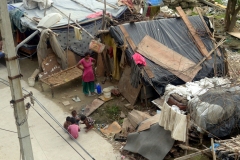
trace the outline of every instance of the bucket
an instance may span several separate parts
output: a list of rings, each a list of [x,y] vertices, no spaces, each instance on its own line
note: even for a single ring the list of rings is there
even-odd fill
[[[30,77],[29,76],[28,81],[29,86],[33,87],[35,84],[35,78]]]
[[[111,89],[109,88],[104,88],[103,91],[104,98],[111,98]]]

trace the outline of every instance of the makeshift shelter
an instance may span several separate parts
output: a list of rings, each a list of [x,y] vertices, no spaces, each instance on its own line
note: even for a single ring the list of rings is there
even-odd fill
[[[224,58],[223,52],[218,48],[214,57],[205,61],[200,65],[202,67],[196,66],[204,57],[196,46],[184,21],[180,18],[172,18],[170,19],[162,19],[150,21],[146,21],[134,23],[130,23],[118,26],[112,26],[110,29],[110,34],[118,45],[122,47],[125,52],[122,52],[122,58],[126,53],[127,60],[131,65],[131,83],[134,87],[138,86],[142,73],[142,81],[147,84],[153,87],[159,95],[163,95],[165,86],[170,83],[176,85],[184,84],[187,81],[195,81],[205,77],[213,77],[214,75],[219,76],[223,76],[225,73]],[[215,47],[204,26],[204,24],[199,16],[191,16],[189,19],[207,50],[209,52]],[[142,54],[146,62],[146,66],[142,65],[136,66],[132,57],[136,51],[144,50],[150,53],[144,55]],[[192,68],[197,70],[192,71],[194,72],[184,73],[185,72]],[[181,73],[188,79],[179,78]],[[157,50],[150,50],[154,46]],[[208,25],[211,22],[206,21]],[[118,63],[113,64],[118,66]],[[161,48],[158,44],[161,44]],[[147,48],[149,44],[149,50]],[[154,55],[151,55],[154,51]],[[180,58],[174,58],[178,56]],[[182,63],[181,60],[185,60]],[[162,63],[156,63],[160,61]],[[186,68],[189,63],[190,65]],[[125,46],[126,43],[128,47]]]
[[[32,9],[25,9],[23,3],[17,3],[9,5],[8,6],[13,21],[12,21],[19,31],[23,32],[27,29],[36,30],[38,21],[42,19],[46,15],[53,13],[60,13],[63,17],[59,22],[51,27],[54,32],[58,34],[57,39],[64,51],[68,46],[71,51],[79,55],[83,56],[85,52],[89,50],[88,46],[91,39],[86,33],[82,31],[82,40],[76,39],[74,30],[73,26],[70,26],[69,32],[67,28],[68,24],[68,16],[75,22],[79,24],[89,33],[94,36],[101,27],[102,25],[102,11],[104,8],[104,4],[100,2],[94,0],[86,1],[82,6],[80,1],[60,0],[52,0],[52,4],[50,8],[40,10],[37,6]],[[106,10],[111,16],[116,18],[120,16],[127,8],[126,6],[122,6],[113,8],[107,5]],[[111,0],[107,2],[115,6],[118,0]],[[73,24],[71,19],[69,24]]]

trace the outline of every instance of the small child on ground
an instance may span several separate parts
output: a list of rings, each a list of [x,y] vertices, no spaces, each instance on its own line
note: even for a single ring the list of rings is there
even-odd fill
[[[76,123],[75,117],[74,119],[73,116],[70,120],[72,124],[70,126],[69,124],[68,131],[72,136],[73,137],[76,139],[78,138],[79,133],[77,132],[80,132],[80,128]]]
[[[87,132],[93,128],[94,127],[94,123],[95,121],[90,117],[86,117],[85,115],[81,115],[81,121],[84,123],[81,123],[86,125],[85,129],[86,128],[85,132]]]
[[[77,125],[79,125],[80,118],[79,117],[77,114],[76,110],[74,110],[70,113],[72,114],[72,118],[74,118],[76,122]]]
[[[72,119],[68,116],[67,118],[66,116],[66,121],[64,123],[64,125],[63,125],[66,130],[68,130],[68,126],[71,125],[71,121],[69,120]]]

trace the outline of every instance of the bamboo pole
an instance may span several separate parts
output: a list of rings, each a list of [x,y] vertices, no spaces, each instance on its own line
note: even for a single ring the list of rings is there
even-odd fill
[[[113,5],[110,3],[106,2],[106,4],[110,7],[115,8],[113,9],[118,9],[118,7],[114,5]],[[104,3],[104,2],[100,0],[95,0],[102,3]]]
[[[189,150],[199,152],[200,150],[199,149],[188,146],[181,144],[179,144],[179,147],[185,150]]]
[[[88,7],[77,1],[73,0],[72,1],[78,4],[91,11],[95,13],[97,12],[92,9]]]
[[[188,113],[187,118],[187,125],[186,138],[186,144],[185,142],[186,146],[189,146],[189,138],[188,136],[189,132],[188,134],[189,130],[188,127],[189,129],[190,120],[190,116]],[[188,152],[188,151],[186,148],[185,153],[186,156]]]
[[[67,49],[66,52],[67,50],[66,55],[67,63],[68,63],[68,57],[69,43],[69,26],[71,13],[70,12],[68,19],[68,24],[67,37],[67,44],[66,42],[67,46]],[[67,64],[67,65],[68,65],[68,64]]]
[[[211,138],[211,142],[212,150],[213,160],[216,160],[216,158],[214,146],[214,142],[213,138]]]
[[[81,26],[75,21],[74,20],[70,18],[70,20],[74,23],[86,33],[92,38],[94,39],[95,37],[92,35]],[[68,18],[68,16],[56,7],[53,5],[51,6],[58,11],[63,15]]]
[[[191,158],[196,156],[210,151],[209,147],[208,149],[205,149],[191,154],[177,158],[173,159],[176,160],[183,160]]]

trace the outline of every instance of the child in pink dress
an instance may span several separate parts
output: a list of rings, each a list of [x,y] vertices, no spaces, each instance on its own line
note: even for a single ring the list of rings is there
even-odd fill
[[[90,91],[91,95],[95,94],[94,93],[95,87],[94,79],[95,80],[93,69],[92,65],[93,65],[94,62],[95,64],[95,59],[91,57],[90,58],[90,54],[91,53],[87,52],[85,53],[85,57],[80,60],[77,66],[79,69],[83,70],[82,83],[83,87],[83,91],[86,96],[88,96]]]

